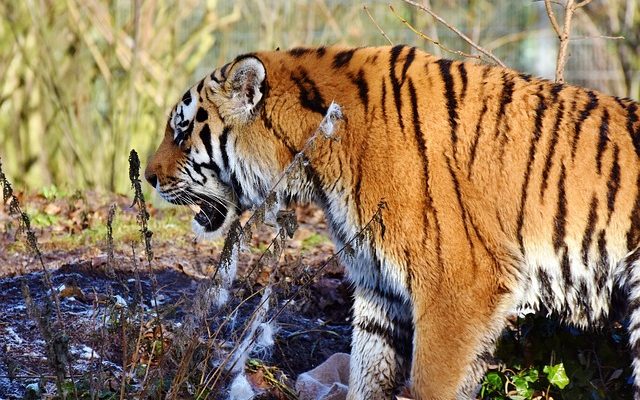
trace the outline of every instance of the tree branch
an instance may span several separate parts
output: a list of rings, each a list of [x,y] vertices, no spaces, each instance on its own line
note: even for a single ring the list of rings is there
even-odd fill
[[[575,0],[567,0],[564,5],[565,11],[563,25],[564,26],[560,27],[553,11],[551,4],[551,0],[544,0],[546,11],[552,26],[558,36],[560,43],[557,57],[556,68],[556,82],[563,83],[564,81],[564,72],[568,54],[567,55],[570,38],[571,26],[573,16],[576,10],[585,6],[593,0],[584,0],[576,2]],[[602,38],[617,39],[620,37],[604,37]]]
[[[424,39],[432,43],[441,49],[445,51],[450,53],[459,55],[463,57],[480,59],[479,55],[468,54],[461,51],[450,49],[438,41],[430,37],[417,29],[413,26],[404,18],[397,13],[391,4],[389,4],[389,8],[396,17],[412,31]]]
[[[561,39],[561,29],[558,23],[551,5],[551,0],[544,0],[545,7],[551,24],[559,39]]]
[[[366,5],[364,5],[363,8],[366,13],[373,23],[377,28],[385,39],[392,45],[394,44],[388,36],[381,27],[375,20]]]
[[[503,67],[507,67],[504,63],[489,51],[482,47],[476,43],[463,33],[459,30],[450,24],[430,9],[414,1],[410,0],[403,0],[404,2],[413,6],[426,12],[439,22],[446,26],[448,28],[455,33],[466,42],[474,48],[497,64]]]

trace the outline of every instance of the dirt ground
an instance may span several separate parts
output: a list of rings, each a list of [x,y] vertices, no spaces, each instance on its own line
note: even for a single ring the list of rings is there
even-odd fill
[[[70,370],[74,376],[80,377],[99,372],[116,386],[124,366],[141,361],[132,354],[124,354],[122,340],[104,340],[118,336],[108,332],[110,320],[122,314],[122,309],[140,309],[150,315],[161,314],[164,335],[177,343],[177,335],[194,305],[195,292],[215,274],[223,242],[195,241],[190,229],[191,212],[178,208],[150,209],[150,227],[153,232],[153,260],[147,264],[136,220],[136,211],[130,207],[131,199],[121,196],[86,193],[81,195],[19,196],[22,206],[30,216],[47,273],[43,270],[38,258],[29,250],[16,218],[0,210],[0,375],[0,399],[28,397],[29,388],[36,384],[45,392],[53,392],[53,371],[40,320],[27,299],[32,299],[55,325],[62,328],[68,341]],[[341,266],[335,261],[328,262],[334,250],[327,234],[321,211],[311,207],[296,208],[299,226],[293,238],[289,240],[276,267],[257,262],[276,232],[266,227],[256,232],[251,245],[239,258],[237,279],[231,291],[233,296],[225,308],[213,313],[209,320],[211,329],[224,325],[231,314],[235,328],[224,327],[225,337],[235,337],[248,322],[258,302],[257,294],[270,280],[274,290],[271,316],[277,310],[275,342],[271,349],[256,356],[263,364],[277,366],[283,382],[291,386],[298,374],[314,368],[335,352],[349,352],[351,293]],[[113,223],[113,247],[107,241],[107,216],[112,203],[117,209]],[[52,288],[59,298],[60,314],[50,300]],[[45,283],[48,274],[51,284]]]

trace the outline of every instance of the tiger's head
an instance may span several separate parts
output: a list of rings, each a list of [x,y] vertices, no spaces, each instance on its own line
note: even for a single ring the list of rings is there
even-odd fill
[[[192,224],[195,232],[214,238],[224,233],[242,210],[250,207],[266,195],[275,177],[281,170],[281,164],[278,160],[276,144],[269,140],[268,130],[257,116],[264,102],[267,90],[265,66],[257,57],[249,55],[240,57],[209,75],[188,90],[172,110],[166,126],[164,138],[158,149],[148,162],[145,172],[145,178],[159,193],[162,198],[174,204],[187,205],[196,213]]]

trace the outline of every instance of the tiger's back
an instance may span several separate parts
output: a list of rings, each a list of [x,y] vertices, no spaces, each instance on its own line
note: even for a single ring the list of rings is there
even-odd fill
[[[282,195],[300,201],[315,201],[323,207],[338,246],[356,235],[384,202],[383,229],[375,231],[369,244],[344,260],[355,285],[354,326],[350,399],[388,398],[402,379],[409,364],[416,399],[470,398],[474,394],[508,316],[521,309],[545,309],[559,313],[566,321],[584,327],[600,324],[610,313],[612,291],[626,295],[631,329],[630,342],[635,359],[640,361],[640,332],[638,246],[640,231],[640,123],[637,103],[572,86],[557,84],[505,69],[435,58],[414,48],[397,46],[377,48],[319,48],[249,54],[218,70],[190,90],[209,112],[209,120],[193,125],[194,147],[205,146],[211,160],[229,160],[213,169],[222,183],[234,188],[242,205],[249,206],[262,202],[265,189],[303,147],[334,99],[342,108],[344,122],[336,133],[340,140],[321,141],[308,153],[303,178],[288,183]],[[212,134],[203,139],[194,133],[205,125]],[[246,99],[239,107],[237,98]]]
[[[501,68],[438,59],[409,47],[344,49],[294,50],[288,53],[258,55],[267,62],[271,57],[287,67],[276,80],[296,87],[303,108],[322,111],[330,99],[341,104],[348,119],[341,143],[343,167],[327,159],[321,177],[328,182],[340,175],[341,184],[352,190],[342,208],[350,210],[340,223],[361,227],[382,199],[391,204],[387,213],[387,228],[392,230],[388,238],[400,247],[428,245],[432,250],[458,253],[456,263],[471,264],[477,255],[492,253],[491,246],[503,246],[514,264],[521,264],[533,287],[523,295],[522,303],[535,307],[541,302],[550,309],[572,311],[571,321],[585,327],[606,315],[614,278],[613,266],[638,245],[639,195],[638,156],[640,152],[640,126],[637,103],[569,85],[557,84]],[[593,299],[589,307],[574,300]],[[459,274],[471,274],[464,267]],[[394,247],[389,242],[380,247]]]
[[[382,198],[389,204],[384,215],[387,237],[376,244],[383,255],[378,279],[369,268],[352,268],[352,277],[362,287],[376,286],[395,287],[394,294],[411,297],[414,324],[420,325],[417,303],[437,302],[424,316],[435,324],[441,312],[442,329],[489,325],[483,335],[459,336],[458,347],[476,347],[467,353],[481,353],[482,342],[492,343],[506,314],[516,309],[543,308],[558,312],[566,320],[584,328],[599,323],[608,315],[612,290],[633,291],[627,284],[635,279],[625,258],[638,246],[639,178],[637,142],[640,128],[636,103],[581,88],[553,83],[500,68],[440,60],[410,48],[396,47],[389,49],[336,50],[333,54],[293,51],[285,63],[298,90],[302,107],[321,110],[322,99],[334,99],[342,105],[348,120],[341,138],[342,157],[333,157],[335,148],[317,163],[328,166],[317,173],[328,183],[341,174],[340,182],[350,194],[337,196],[343,204],[328,208],[347,210],[333,225],[353,227],[346,238],[364,224]],[[443,382],[436,374],[451,375],[450,359],[463,355],[446,351],[439,363],[434,363],[434,348],[449,347],[455,339],[437,340],[444,332],[426,333],[422,340],[431,353],[420,364],[432,381]],[[449,313],[456,315],[473,314],[458,327],[451,325]],[[305,84],[297,84],[296,72],[305,71]],[[453,297],[440,297],[443,284]],[[334,165],[340,159],[351,168]],[[429,382],[416,382],[427,389]],[[414,287],[425,286],[420,293]]]

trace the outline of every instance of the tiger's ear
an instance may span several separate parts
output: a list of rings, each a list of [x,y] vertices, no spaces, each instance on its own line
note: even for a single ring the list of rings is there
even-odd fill
[[[257,58],[253,56],[246,56],[235,61],[226,72],[226,77],[221,89],[222,98],[218,105],[221,116],[226,120],[237,123],[245,123],[251,120],[255,112],[257,107],[265,94],[266,86],[266,71],[262,62]]]

